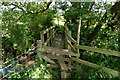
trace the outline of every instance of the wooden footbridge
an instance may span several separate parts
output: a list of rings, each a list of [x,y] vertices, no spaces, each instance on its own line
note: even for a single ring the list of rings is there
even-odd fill
[[[47,61],[48,62],[47,67],[50,68],[60,68],[61,70],[61,78],[66,78],[66,74],[69,70],[73,69],[77,69],[71,64],[77,62],[88,66],[94,68],[99,69],[97,70],[101,69],[105,72],[112,74],[116,76],[120,76],[120,72],[116,71],[112,69],[106,68],[107,67],[102,68],[98,65],[81,59],[79,59],[80,55],[80,53],[78,53],[79,49],[95,52],[102,54],[108,55],[112,55],[115,56],[120,57],[120,52],[109,50],[97,48],[86,46],[79,45],[76,40],[72,38],[71,33],[71,32],[67,27],[66,25],[64,28],[64,32],[60,33],[60,31],[58,27],[57,26],[53,26],[45,30],[40,32],[41,36],[40,36],[41,38],[42,39],[37,41],[37,45],[41,45],[37,47],[37,55],[38,55],[40,60],[45,61]],[[59,61],[59,65],[58,63]]]
[[[66,25],[64,29],[64,34],[60,34],[59,31],[58,27],[55,26],[51,27],[41,32],[41,40],[38,40],[38,45],[41,45],[38,50],[38,53],[37,53],[40,58],[41,61],[42,59],[50,63],[46,66],[52,68],[56,68],[60,67],[61,69],[61,78],[66,78],[66,72],[70,69],[74,68],[72,64],[70,63],[75,62],[77,62],[83,64],[84,64],[93,68],[100,69],[101,69],[105,72],[112,74],[116,76],[120,76],[120,72],[104,67],[105,68],[100,68],[100,66],[96,64],[92,63],[89,62],[81,59],[79,59],[80,55],[77,51],[77,50],[81,49],[89,51],[91,51],[103,54],[116,56],[119,57],[120,57],[120,52],[109,50],[97,48],[86,46],[78,45],[76,40],[73,39],[71,35],[71,32],[67,27]],[[47,35],[47,39],[45,41],[45,35]],[[59,65],[57,65],[57,60],[59,63]]]

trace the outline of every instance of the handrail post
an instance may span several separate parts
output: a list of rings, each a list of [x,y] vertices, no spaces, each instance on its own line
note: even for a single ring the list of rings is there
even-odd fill
[[[67,50],[67,31],[65,29],[65,47]]]
[[[44,33],[42,31],[41,36],[42,46],[44,43]]]
[[[41,61],[42,61],[42,52],[41,54],[42,46],[42,41],[41,40],[37,40],[37,46],[38,46],[37,50],[37,54]]]
[[[53,35],[53,39],[54,41],[55,34]],[[53,29],[53,33],[54,33],[55,29],[54,27]]]
[[[80,17],[78,29],[77,39],[77,43],[79,46],[80,39],[80,35],[81,23],[81,19]],[[79,53],[79,49],[77,47],[77,53]]]
[[[48,30],[47,34],[47,38],[49,38],[49,34],[50,35]],[[50,46],[50,42],[48,42],[48,46]]]
[[[52,28],[50,31],[50,35],[52,35]],[[52,45],[52,36],[50,41],[51,43],[51,47]]]
[[[71,31],[68,31],[67,36],[68,37],[68,33],[71,37]],[[68,43],[67,47],[68,45],[68,50],[72,48],[70,46]],[[71,40],[68,38],[68,40],[71,44]]]

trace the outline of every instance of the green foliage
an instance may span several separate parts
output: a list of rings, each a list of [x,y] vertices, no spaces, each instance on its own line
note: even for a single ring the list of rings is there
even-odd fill
[[[42,11],[47,4],[48,3],[41,3],[41,4],[34,2],[23,2],[25,3],[18,2],[14,2],[12,3],[8,2],[4,2],[1,4],[7,7],[11,5],[14,5],[14,9],[13,7],[11,7],[8,9],[3,9],[2,22],[2,28],[3,40],[2,38],[3,52],[4,50],[5,54],[10,53],[14,55],[15,57],[16,55],[17,54],[22,53],[26,51],[26,49],[27,49],[31,48],[31,44],[32,44],[38,40],[40,39],[40,31],[41,31],[53,25],[53,23],[55,15],[55,11],[51,9],[49,9],[44,12],[42,12]],[[26,13],[29,12],[34,12],[33,14],[31,13]],[[16,10],[17,7],[20,10]],[[36,12],[39,12],[37,15]],[[24,10],[26,11],[23,11]]]
[[[112,80],[110,79],[115,80],[113,79],[118,79],[120,78],[116,78],[112,75],[106,73],[101,70],[102,69],[98,70],[94,69],[89,67],[85,65],[80,65],[76,67],[78,68],[77,69],[73,71],[72,70],[69,74],[71,75],[67,76],[70,78],[81,79],[87,80],[86,79],[92,80],[103,79],[107,79]],[[77,63],[76,65],[78,65]]]
[[[8,60],[13,57],[14,54],[15,56],[15,53],[19,54],[26,51],[26,49],[30,48],[32,43],[37,41],[35,40],[40,40],[40,31],[41,31],[55,24],[53,21],[54,21],[56,17],[58,21],[61,20],[60,14],[59,12],[57,13],[58,8],[63,10],[64,11],[62,15],[63,15],[65,20],[65,24],[72,32],[72,36],[76,41],[77,39],[77,34],[79,22],[79,19],[82,18],[81,32],[80,37],[80,45],[88,45],[94,47],[119,51],[118,38],[118,31],[119,33],[118,26],[119,20],[117,20],[113,19],[113,15],[112,15],[110,10],[112,6],[111,4],[101,3],[94,3],[92,8],[91,11],[89,10],[92,4],[93,3],[87,2],[81,2],[71,3],[70,7],[67,2],[63,2],[63,3],[56,2],[56,5],[49,9],[43,12],[43,11],[47,5],[47,3],[44,3],[28,2],[23,3],[19,2],[15,2],[15,3],[14,7],[15,8],[6,9],[3,10],[2,21],[2,33],[3,39],[2,37],[3,52],[5,52],[4,57],[8,59],[5,60]],[[28,67],[28,69],[24,69],[21,73],[15,72],[10,76],[7,78],[60,78],[60,69],[50,69],[52,68],[47,69],[46,66],[47,62],[40,62],[38,56],[35,60],[36,64],[32,67]],[[116,57],[91,52],[83,51],[80,50],[80,52],[83,52],[83,57],[82,55],[81,59],[100,65],[102,67],[106,67],[119,71],[120,65],[120,59]],[[75,71],[71,71],[73,72],[67,74],[68,78],[78,78],[94,80],[101,79],[107,79],[105,78],[111,79],[115,77],[111,75],[104,73],[101,69],[97,71],[97,70],[84,65],[80,65],[82,66],[77,67]],[[100,30],[95,36],[95,37],[90,43],[88,39],[88,38],[91,33],[93,32],[96,27],[96,25],[99,25],[98,27],[101,27]],[[60,25],[58,25],[59,29],[59,33],[64,33],[64,26]],[[2,5],[7,6],[13,5],[9,2],[2,2]],[[54,70],[54,74],[49,73]],[[20,8],[17,10],[13,9],[16,8]],[[22,7],[25,11],[21,10]],[[104,16],[104,14],[106,10],[106,14]],[[20,18],[21,14],[23,16]],[[103,9],[105,10],[103,12],[102,8]],[[35,13],[40,12],[37,14]],[[101,26],[99,24],[103,25]],[[78,64],[73,64],[76,65]]]
[[[37,55],[35,61],[36,64],[34,66],[28,67],[26,70],[24,67],[24,70],[18,74],[18,71],[12,73],[11,76],[8,77],[8,79],[11,78],[24,78],[22,79],[27,78],[52,78],[52,74],[48,71],[50,70],[47,70],[46,65],[45,67],[46,63],[44,63],[40,61],[39,62],[39,58]]]

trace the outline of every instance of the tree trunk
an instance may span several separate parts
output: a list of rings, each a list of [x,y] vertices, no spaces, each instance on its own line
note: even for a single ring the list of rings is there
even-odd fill
[[[100,29],[102,27],[102,22],[106,21],[104,20],[104,17],[106,17],[107,14],[107,11],[102,18],[99,24],[95,27],[94,31],[88,37],[89,43],[92,41],[100,30]],[[120,11],[119,6],[120,6],[120,2],[116,2],[115,5],[112,6],[112,8],[111,8],[111,12],[113,14],[114,13],[114,14],[117,14],[119,10]],[[101,21],[103,21],[101,22]]]

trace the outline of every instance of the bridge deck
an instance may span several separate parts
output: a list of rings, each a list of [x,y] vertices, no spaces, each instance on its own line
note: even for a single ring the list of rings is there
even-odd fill
[[[64,47],[64,38],[62,34],[58,34],[55,38],[55,39],[53,43],[52,47],[63,49]]]

